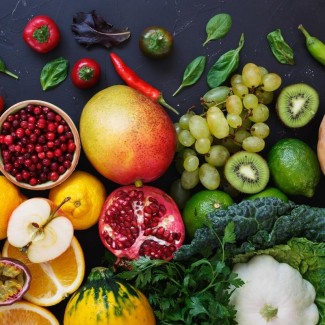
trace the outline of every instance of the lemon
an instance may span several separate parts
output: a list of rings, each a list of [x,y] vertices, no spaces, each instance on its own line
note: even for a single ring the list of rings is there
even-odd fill
[[[19,206],[26,198],[20,191],[18,187],[12,183],[4,176],[0,175],[0,240],[7,238],[7,228],[9,219],[11,215],[15,208]]]
[[[278,188],[286,194],[291,195],[300,195],[308,197],[312,197],[320,180],[320,168],[316,153],[304,142],[298,139],[290,138],[284,138],[273,145],[268,155],[268,162],[272,179],[276,187]]]
[[[225,209],[230,205],[234,203],[233,199],[228,193],[218,190],[203,190],[194,194],[186,203],[184,207],[182,215],[186,231],[190,238],[193,238],[196,230],[204,225],[207,214],[214,211],[218,209]]]
[[[267,187],[267,188],[258,193],[251,195],[248,196],[244,199],[248,200],[252,200],[251,199],[267,197],[272,197],[280,199],[285,202],[288,202],[289,200],[287,196],[287,195],[277,188],[273,187]]]
[[[61,210],[63,210],[72,223],[75,230],[84,230],[89,228],[96,224],[100,215],[101,210],[106,198],[106,190],[104,184],[96,176],[84,171],[75,171],[67,180],[50,190],[49,195],[49,199],[58,205],[67,197],[71,197],[69,201],[62,205]]]

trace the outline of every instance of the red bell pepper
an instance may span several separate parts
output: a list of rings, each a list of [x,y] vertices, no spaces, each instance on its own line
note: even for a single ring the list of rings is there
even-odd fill
[[[60,31],[57,25],[54,20],[49,17],[45,15],[39,15],[31,19],[26,25],[23,31],[23,38],[26,43],[34,50],[40,53],[46,53],[52,50],[59,44],[60,38]]]

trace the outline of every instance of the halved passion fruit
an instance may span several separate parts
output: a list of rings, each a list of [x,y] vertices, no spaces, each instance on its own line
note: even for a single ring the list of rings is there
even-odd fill
[[[31,277],[29,270],[26,265],[19,261],[15,259],[11,258],[5,258],[3,256],[0,260],[0,306],[9,305],[21,299],[30,287]]]

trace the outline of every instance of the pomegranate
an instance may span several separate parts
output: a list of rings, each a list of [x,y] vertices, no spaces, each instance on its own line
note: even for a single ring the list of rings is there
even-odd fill
[[[184,240],[185,229],[181,215],[177,206],[173,199],[163,191],[157,188],[145,185],[141,187],[131,185],[120,187],[112,192],[107,198],[103,206],[99,220],[99,234],[102,241],[106,248],[112,252],[117,258],[117,264],[122,258],[129,259],[136,259],[140,256],[145,256],[155,259],[163,259],[168,260],[172,259],[174,253],[182,244]]]
[[[129,185],[137,182],[146,183],[153,181],[162,175],[172,163],[176,148],[177,141],[175,128],[171,119],[161,106],[132,88],[124,85],[114,85],[103,90],[94,95],[87,103],[82,112],[80,120],[80,136],[83,149],[88,159],[98,172],[110,180],[121,185]]]

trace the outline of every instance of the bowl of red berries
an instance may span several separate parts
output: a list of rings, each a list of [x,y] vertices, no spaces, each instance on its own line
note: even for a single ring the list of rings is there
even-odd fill
[[[49,189],[61,183],[68,178],[75,169],[79,160],[80,152],[80,140],[78,131],[72,119],[61,109],[55,105],[45,101],[37,100],[27,100],[18,103],[5,110],[0,117],[0,169],[1,173],[17,186],[31,190],[44,190]]]

